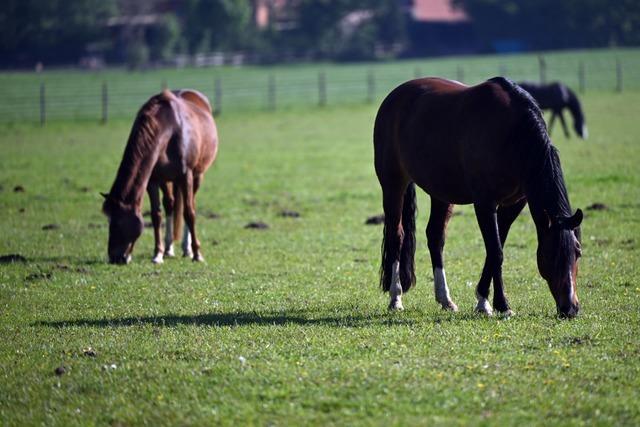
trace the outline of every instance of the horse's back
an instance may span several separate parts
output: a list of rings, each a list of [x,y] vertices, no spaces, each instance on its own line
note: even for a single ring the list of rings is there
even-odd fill
[[[376,166],[379,178],[383,175],[404,176],[404,180],[411,180],[426,191],[439,199],[459,204],[472,202],[472,182],[503,169],[511,175],[510,167],[502,165],[505,154],[517,107],[512,106],[512,99],[500,80],[488,81],[476,86],[469,87],[458,82],[434,78],[426,78],[411,81],[399,86],[383,102],[376,120],[376,129],[374,133]]]

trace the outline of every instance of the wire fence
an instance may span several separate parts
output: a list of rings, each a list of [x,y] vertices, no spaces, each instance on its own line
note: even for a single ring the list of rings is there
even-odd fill
[[[44,124],[52,120],[95,120],[105,123],[112,119],[132,117],[145,101],[163,88],[197,88],[211,99],[215,112],[258,110],[275,110],[301,107],[324,106],[379,102],[392,88],[407,80],[426,75],[449,78],[471,84],[477,83],[497,75],[504,75],[516,81],[562,81],[581,94],[591,91],[621,92],[640,89],[640,54],[635,52],[622,58],[598,55],[581,58],[560,55],[548,57],[530,55],[525,58],[495,57],[485,61],[481,58],[433,61],[415,61],[354,65],[324,65],[293,67],[280,67],[216,68],[173,71],[165,78],[162,70],[145,73],[120,72],[99,74],[88,72],[54,72],[40,76],[34,73],[15,73],[0,77],[0,122],[30,122]]]

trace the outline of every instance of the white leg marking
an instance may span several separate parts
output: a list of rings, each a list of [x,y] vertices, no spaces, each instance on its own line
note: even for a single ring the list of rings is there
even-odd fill
[[[588,130],[586,125],[583,125],[582,132],[583,139],[587,140],[589,135]]]
[[[160,252],[156,254],[152,260],[153,263],[156,264],[161,264],[164,262],[163,258],[163,254],[164,253]]]
[[[127,256],[125,260],[125,264],[129,264],[130,263],[132,259],[132,255],[131,254],[127,255]]]
[[[444,268],[434,268],[434,283],[435,297],[437,302],[441,304],[443,309],[448,309],[453,311],[457,311],[459,309],[456,305],[451,299],[449,291],[446,280],[446,276]]]
[[[475,309],[476,312],[483,313],[489,316],[493,315],[493,310],[488,300],[480,295],[476,292],[476,297],[478,301],[478,303]]]
[[[404,308],[402,302],[402,288],[400,280],[399,271],[399,261],[395,261],[392,267],[392,277],[390,289],[389,291],[390,295],[390,299],[389,310],[403,310]]]
[[[165,230],[165,255],[170,257],[174,256],[173,241],[173,215],[167,215],[166,219]]]
[[[192,241],[191,240],[191,236],[187,226],[185,223],[184,227],[182,244],[183,256],[187,257],[191,257],[193,254],[191,245]]]

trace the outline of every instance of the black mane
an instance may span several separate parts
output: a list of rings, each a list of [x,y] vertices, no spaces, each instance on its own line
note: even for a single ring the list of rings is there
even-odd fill
[[[531,203],[544,209],[551,218],[571,215],[571,209],[561,167],[557,149],[551,143],[541,111],[533,97],[526,91],[509,79],[502,77],[496,77],[489,80],[500,85],[510,96],[513,102],[520,106],[522,115],[515,131],[514,137],[521,146],[521,161],[524,166],[525,190],[527,198]]]

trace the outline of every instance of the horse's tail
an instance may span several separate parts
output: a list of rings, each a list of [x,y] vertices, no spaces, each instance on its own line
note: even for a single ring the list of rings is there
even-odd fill
[[[184,205],[183,196],[179,185],[174,185],[174,198],[173,221],[173,241],[181,241],[182,235]]]
[[[403,202],[401,223],[403,232],[398,246],[397,228],[397,224],[391,224],[385,221],[382,246],[382,260],[380,272],[380,283],[384,293],[390,290],[393,274],[393,264],[399,259],[399,274],[403,293],[408,292],[410,288],[414,285],[416,280],[414,264],[415,248],[415,230],[416,200],[415,185],[411,182],[405,191]]]

